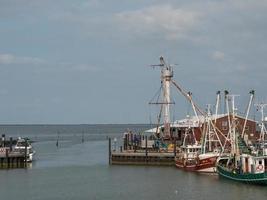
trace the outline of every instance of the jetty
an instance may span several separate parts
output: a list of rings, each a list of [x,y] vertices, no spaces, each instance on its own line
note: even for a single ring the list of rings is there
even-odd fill
[[[27,150],[28,146],[26,142],[25,144],[25,148],[21,149],[15,149],[14,150],[13,145],[17,143],[17,141],[12,139],[12,137],[10,137],[10,139],[6,141],[5,135],[3,133],[2,138],[2,139],[0,143],[0,169],[20,168],[26,168],[27,166],[27,161],[28,155]]]
[[[0,169],[18,168],[23,168],[27,167],[27,161],[26,163],[27,158],[27,154],[26,156],[24,152],[22,152],[10,151],[9,149],[5,148],[0,148],[1,153],[0,154]],[[1,152],[5,151],[4,152],[4,153]]]
[[[176,145],[172,145],[175,147],[172,149],[168,149],[162,150],[155,146],[147,145],[152,142],[150,141],[146,136],[144,140],[141,140],[141,142],[131,143],[124,140],[124,149],[121,145],[119,149],[118,150],[114,144],[114,140],[112,146],[112,141],[110,137],[109,139],[109,164],[114,165],[144,165],[167,166],[174,166],[175,164],[176,149]]]

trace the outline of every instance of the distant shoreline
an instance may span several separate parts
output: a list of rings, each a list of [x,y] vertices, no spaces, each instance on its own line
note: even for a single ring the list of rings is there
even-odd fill
[[[62,124],[64,123],[60,124],[51,124],[53,123],[49,124],[15,124],[9,123],[11,124],[0,124],[0,126],[49,126],[47,125],[52,126],[76,126],[83,125],[87,126],[98,125],[110,126],[115,125],[154,125],[156,124],[142,123],[104,123],[88,124]]]

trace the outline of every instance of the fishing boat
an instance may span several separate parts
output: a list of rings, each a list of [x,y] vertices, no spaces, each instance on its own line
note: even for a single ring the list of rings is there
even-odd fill
[[[202,116],[202,118],[205,117],[202,129],[202,134],[201,147],[200,151],[196,146],[187,145],[187,146],[184,145],[182,149],[182,153],[178,154],[175,159],[176,166],[189,171],[193,171],[207,173],[216,173],[216,163],[219,156],[227,156],[229,147],[225,144],[229,143],[229,139],[224,135],[218,127],[216,127],[216,122],[218,119],[218,117],[224,117],[228,118],[228,123],[231,123],[232,114],[228,110],[227,114],[219,115],[217,114],[217,110],[219,103],[219,97],[220,93],[218,91],[217,95],[216,108],[216,114],[214,115],[211,114],[211,105],[208,105],[207,112],[206,116]],[[246,117],[244,120],[244,126],[241,133],[244,133],[248,118],[249,111],[254,97],[254,92],[250,91],[250,98],[248,106],[246,113]]]
[[[33,160],[33,156],[34,158],[35,151],[34,151],[30,141],[28,140],[30,139],[24,138],[19,137],[16,144],[14,148],[14,151],[21,152],[25,152],[25,147],[27,150],[27,162],[32,162]]]
[[[181,146],[181,153],[178,154],[175,158],[175,164],[177,168],[184,169],[188,171],[196,171],[197,169],[198,162],[197,160],[199,152],[200,154],[201,149],[201,145],[195,144],[191,145]]]
[[[203,127],[203,132],[201,144],[196,145],[198,143],[195,139],[195,145],[189,145],[185,145],[185,139],[181,148],[181,152],[175,158],[175,164],[177,168],[183,169],[187,171],[193,171],[207,173],[214,173],[216,168],[215,167],[217,158],[218,158],[222,151],[223,147],[222,143],[218,134],[215,126],[212,121],[217,117],[212,116],[210,110],[210,105],[208,105],[208,113],[206,117],[205,116],[205,121]],[[195,136],[193,130],[191,135]]]
[[[235,95],[229,96],[229,97],[232,102],[232,111],[233,115],[230,134],[231,152],[230,156],[222,157],[218,157],[217,164],[216,168],[219,176],[232,180],[246,183],[257,184],[267,185],[267,152],[265,146],[261,146],[258,150],[256,154],[242,153],[239,147],[239,142],[242,138],[236,130],[235,111],[234,99]],[[265,131],[265,133],[261,133],[262,135],[266,135],[266,128],[261,130]],[[262,126],[264,126],[263,119],[262,121]],[[263,108],[262,113],[263,115]]]
[[[243,155],[237,156],[220,158],[218,161],[217,166],[217,171],[220,176],[236,181],[250,183],[267,185],[267,155],[261,156],[256,156],[245,154],[241,154]]]
[[[181,146],[181,153],[178,154],[175,158],[175,164],[177,168],[183,169],[187,171],[191,171],[207,173],[214,173],[215,171],[215,167],[217,158],[219,157],[221,153],[221,149],[217,148],[215,148],[211,151],[206,152],[205,150],[203,153],[203,148],[207,148],[201,144],[195,143],[197,144]]]

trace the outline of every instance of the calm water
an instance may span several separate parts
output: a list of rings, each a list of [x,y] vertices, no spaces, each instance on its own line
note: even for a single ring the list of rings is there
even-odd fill
[[[132,200],[151,199],[163,200],[172,199],[201,199],[205,200],[224,199],[266,199],[267,193],[267,187],[246,185],[218,178],[216,175],[204,175],[184,172],[172,167],[119,166],[109,166],[107,161],[108,143],[106,139],[108,136],[113,137],[118,137],[128,127],[137,131],[143,130],[150,127],[146,125],[46,125],[35,125],[33,126],[0,126],[1,133],[14,137],[21,136],[27,136],[36,142],[33,145],[37,152],[35,161],[29,169],[0,170],[0,199],[45,200],[64,200],[71,199],[75,200],[108,199],[128,199]],[[58,134],[60,139],[59,148],[56,147],[56,140]],[[83,134],[85,142],[81,143]]]

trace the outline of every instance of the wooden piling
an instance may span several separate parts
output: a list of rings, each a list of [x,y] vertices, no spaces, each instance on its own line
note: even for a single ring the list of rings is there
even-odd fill
[[[133,150],[133,133],[130,133],[131,145],[131,150]]]
[[[109,138],[109,154],[108,152],[109,156],[108,154],[109,158],[109,166],[111,163],[111,138]]]
[[[146,163],[148,160],[148,155],[147,142],[147,136],[145,136],[145,151]]]
[[[2,134],[2,138],[1,145],[3,147],[5,147],[5,134]]]
[[[10,153],[12,151],[12,147],[13,141],[12,137],[10,137],[10,145],[9,143]]]
[[[176,157],[176,138],[174,138],[174,157]]]
[[[9,169],[10,165],[10,162],[8,149],[6,149],[6,158],[7,166]]]
[[[27,162],[27,141],[25,138],[25,146],[24,159],[24,164],[26,168]]]

